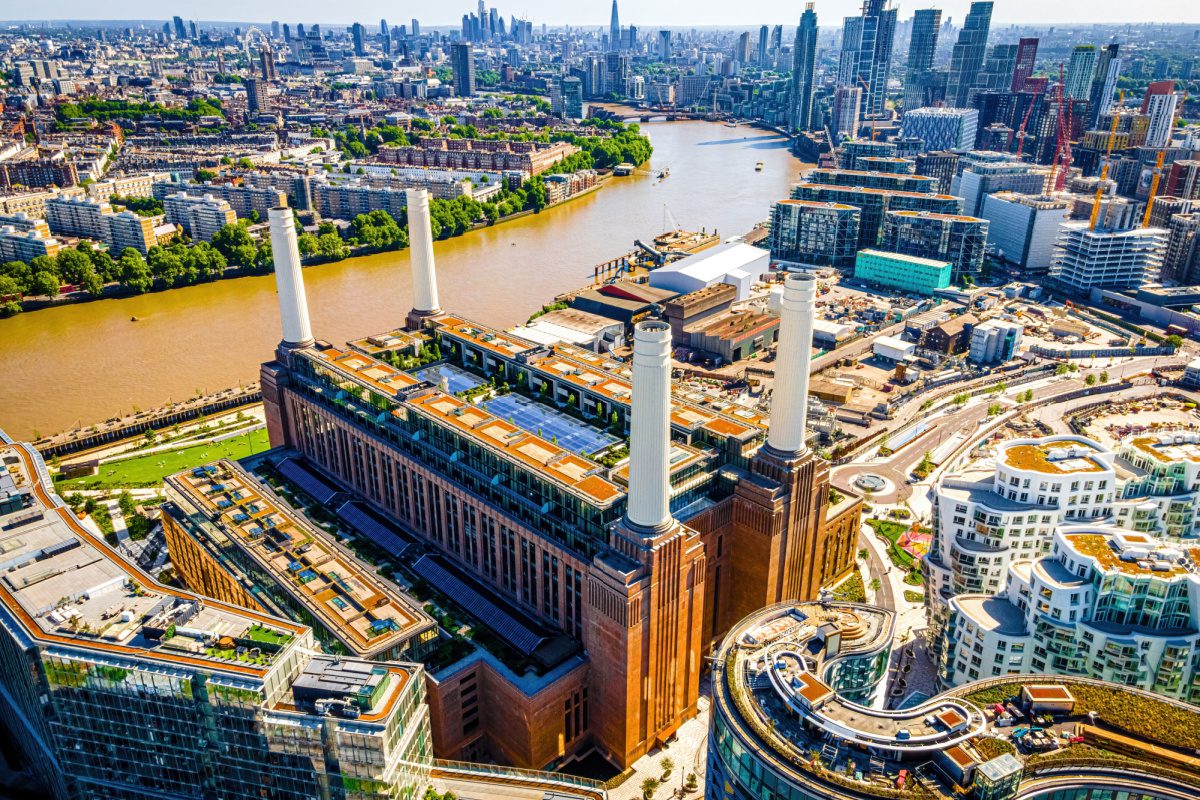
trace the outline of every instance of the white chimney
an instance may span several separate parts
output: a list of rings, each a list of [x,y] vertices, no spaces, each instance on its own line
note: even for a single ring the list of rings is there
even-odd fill
[[[805,433],[808,403],[809,376],[813,331],[816,278],[806,274],[789,274],[785,280],[781,304],[774,387],[772,395],[768,440],[769,446],[776,451],[789,454],[805,450]]]
[[[428,190],[420,188],[408,188],[406,192],[410,258],[414,295],[413,311],[426,317],[440,312],[436,278]]]
[[[282,342],[285,347],[301,347],[310,345],[313,341],[292,210],[284,206],[268,209],[270,235],[279,302],[283,336]]]
[[[669,324],[660,320],[646,320],[635,325],[633,346],[629,478],[626,518],[630,523],[643,528],[661,528],[671,520],[669,503],[671,494],[669,471],[670,437],[670,374],[671,333]]]

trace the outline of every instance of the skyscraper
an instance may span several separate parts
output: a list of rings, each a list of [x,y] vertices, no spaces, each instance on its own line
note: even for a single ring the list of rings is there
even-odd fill
[[[658,32],[658,55],[660,60],[664,62],[668,61],[671,56],[671,31],[665,29]]]
[[[975,86],[985,58],[993,4],[990,0],[984,0],[979,2],[973,2],[952,52],[951,63],[946,92],[946,105],[953,107],[967,107],[970,90]]]
[[[976,82],[976,88],[981,90],[1002,91],[1009,90],[1015,71],[1019,48],[1018,44],[998,44],[993,46]]]
[[[456,42],[451,45],[451,62],[455,95],[462,97],[474,96],[475,91],[475,70],[473,48],[471,42]]]
[[[1150,116],[1150,120],[1145,142],[1147,147],[1162,148],[1169,146],[1174,125],[1178,100],[1178,95],[1171,91],[1164,93],[1148,93],[1144,104],[1145,112]],[[1173,90],[1173,82],[1168,82]]]
[[[355,22],[351,28],[351,33],[353,42],[354,56],[361,57],[365,56],[365,31],[364,27],[361,23]]]
[[[767,62],[767,53],[769,44],[770,28],[766,25],[760,26],[757,51],[757,64],[761,67],[765,66]]]
[[[733,57],[733,61],[743,64],[750,62],[750,52],[751,54],[750,44],[749,31],[744,31],[738,37],[735,43]]]
[[[897,11],[885,8],[886,0],[864,0],[862,16],[845,18],[838,81],[839,86],[853,86],[863,89],[862,100],[864,113],[869,116],[880,116],[884,113]]]
[[[187,38],[187,31],[184,22],[180,16],[174,16],[173,19],[174,30],[176,39],[183,40]]]
[[[838,86],[835,91],[832,108],[833,126],[832,132],[836,141],[844,136],[851,138],[857,135],[859,124],[859,110],[862,103],[862,86]]]
[[[1120,45],[1112,42],[1101,50],[1097,59],[1089,99],[1089,127],[1095,127],[1101,115],[1107,112],[1110,107],[1121,65],[1119,51]]]
[[[812,117],[812,101],[818,28],[814,5],[810,0],[801,16],[794,44],[790,102],[790,120],[792,128],[796,130],[810,130],[814,127]]]
[[[1024,90],[1027,80],[1032,76],[1036,63],[1036,56],[1039,42],[1039,38],[1020,38],[1017,48],[1017,56],[1010,91],[1017,92]]]
[[[1073,50],[1068,65],[1065,78],[1064,94],[1072,100],[1087,100],[1090,95],[1097,55],[1097,48],[1093,45],[1076,45]]]
[[[925,104],[922,87],[926,75],[931,70],[937,45],[942,13],[940,9],[922,9],[914,12],[904,86],[904,101],[903,106],[905,111],[920,107]]]
[[[621,42],[618,8],[617,0],[613,0],[612,4],[611,13],[609,41],[610,49],[616,50],[620,48],[620,40]]]

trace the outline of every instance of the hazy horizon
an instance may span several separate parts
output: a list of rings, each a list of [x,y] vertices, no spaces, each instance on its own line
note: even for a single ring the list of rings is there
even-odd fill
[[[384,17],[392,24],[406,24],[413,16],[429,27],[458,27],[461,15],[477,8],[477,2],[465,0],[451,4],[421,0],[405,4],[402,11],[392,4],[368,0],[351,0],[339,4],[340,15],[330,18],[328,4],[319,0],[293,0],[287,3],[248,4],[231,0],[214,0],[199,7],[192,3],[158,6],[166,20],[175,15],[204,22],[257,23],[273,20],[341,24],[377,22]],[[996,0],[993,16],[993,28],[1013,24],[1043,25],[1136,24],[1190,24],[1200,22],[1200,3],[1181,3],[1176,0],[1146,0],[1138,5],[1140,19],[1129,19],[1128,3],[1111,0],[1049,4],[1035,0]],[[620,3],[621,22],[649,29],[656,26],[681,27],[742,27],[770,24],[795,25],[804,2],[784,3],[777,0],[743,0],[737,4],[710,2],[691,5],[685,12],[668,0],[645,0]],[[610,0],[564,3],[557,0],[515,0],[511,3],[488,2],[506,17],[512,15],[555,26],[569,25],[579,27],[608,26]],[[91,0],[57,0],[41,7],[51,12],[43,16],[2,18],[4,22],[154,20],[160,17],[147,17],[145,4],[134,0],[112,0],[100,6]],[[857,0],[816,0],[816,10],[822,25],[838,25],[842,17],[858,14],[862,4]],[[970,1],[924,2],[894,2],[902,21],[918,8],[940,7],[949,18],[962,20]]]

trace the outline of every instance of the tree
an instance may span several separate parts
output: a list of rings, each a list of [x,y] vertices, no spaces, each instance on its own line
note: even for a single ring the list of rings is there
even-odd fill
[[[1055,375],[1060,376],[1067,374],[1069,370],[1069,366],[1065,363],[1059,363],[1055,369]]]
[[[58,277],[52,271],[39,271],[33,277],[31,288],[31,294],[36,295],[44,295],[52,298],[58,296],[61,287],[61,283]]]
[[[857,559],[861,561],[867,561],[869,557],[869,552],[867,548],[860,548],[857,552]]]
[[[216,173],[207,169],[196,169],[196,180],[201,183],[214,180],[216,177]]]
[[[0,298],[11,297],[17,297],[24,293],[20,284],[14,278],[0,274]]]
[[[1173,348],[1177,349],[1181,347],[1183,343],[1183,338],[1181,335],[1173,334],[1168,336],[1164,340],[1165,343]]]
[[[1090,387],[1095,385],[1097,382],[1097,377],[1093,374],[1088,374],[1085,379],[1085,384]]]
[[[59,276],[65,283],[76,284],[81,282],[86,271],[92,268],[91,259],[88,254],[77,249],[66,248],[60,251],[56,258]]]
[[[649,777],[642,782],[640,787],[645,800],[652,800],[655,792],[660,787],[660,782],[657,778]]]
[[[96,271],[89,261],[83,272],[76,282],[79,288],[94,297],[99,297],[103,296],[105,282]]]
[[[349,250],[341,238],[336,233],[328,233],[317,236],[317,253],[326,258],[332,260],[339,260],[349,256]]]
[[[881,590],[882,586],[880,579],[876,578],[872,578],[868,584],[868,588],[873,592],[878,592]]]
[[[1106,369],[1100,373],[1099,378],[1099,384],[1106,384],[1109,380],[1109,374]]]
[[[21,261],[11,261],[0,264],[0,275],[12,279],[20,288],[21,293],[27,293],[31,286],[33,271],[30,265]]]
[[[969,399],[969,395],[965,393],[960,393],[955,395],[952,401],[955,405],[961,406],[965,404]]]
[[[253,266],[256,254],[256,247],[244,224],[227,224],[212,237],[211,244],[228,262],[240,266]]]
[[[149,291],[153,284],[153,278],[150,269],[138,251],[132,248],[126,248],[118,262],[119,270],[119,282],[126,288],[139,294]]]

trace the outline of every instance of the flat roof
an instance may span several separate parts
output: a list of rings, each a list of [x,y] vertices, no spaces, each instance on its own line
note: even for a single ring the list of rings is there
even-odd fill
[[[1096,457],[1103,452],[1099,446],[1085,439],[1057,437],[1045,440],[1021,440],[1002,447],[999,456],[1003,464],[1012,468],[1054,475],[1064,475],[1102,472],[1109,468]]]
[[[870,248],[859,250],[858,256],[879,257],[894,261],[904,262],[915,265],[932,267],[939,269],[946,269],[952,266],[951,262],[943,260],[938,260],[907,254]]]
[[[298,518],[269,497],[261,484],[231,461],[223,461],[170,476],[167,484],[199,510],[227,539],[238,547],[309,611],[357,656],[369,658],[405,643],[419,634],[435,628],[437,623],[413,600],[399,593],[393,586],[377,577],[372,569],[338,547],[327,535]]]
[[[1129,575],[1152,576],[1169,579],[1185,576],[1200,575],[1200,547],[1191,547],[1180,544],[1168,544],[1147,535],[1118,529],[1111,529],[1106,531],[1062,533],[1061,538],[1070,550],[1090,560],[1100,569],[1106,572],[1118,572]]]
[[[37,453],[28,445],[0,444],[0,458],[19,488],[27,488],[32,505],[0,517],[0,548],[3,576],[0,580],[0,604],[29,637],[45,646],[62,645],[107,655],[151,660],[220,673],[262,679],[276,658],[267,646],[256,654],[241,642],[253,643],[252,631],[270,630],[283,649],[310,631],[303,625],[163,586],[84,527],[54,491]]]

